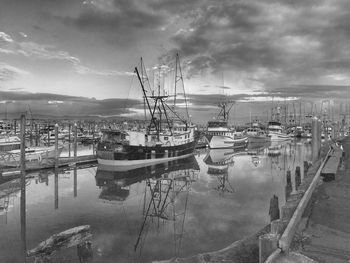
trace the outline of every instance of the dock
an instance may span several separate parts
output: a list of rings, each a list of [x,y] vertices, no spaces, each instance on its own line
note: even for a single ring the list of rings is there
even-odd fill
[[[26,163],[26,172],[33,172],[46,169],[54,169],[55,167],[59,168],[72,167],[86,165],[90,164],[93,165],[97,164],[97,159],[95,155],[84,155],[86,156],[69,157],[65,157],[59,158],[57,166],[55,160],[56,159],[53,159],[45,160],[41,162],[35,161]],[[17,167],[4,167],[0,169],[0,173],[2,177],[20,175],[21,171],[19,166]]]

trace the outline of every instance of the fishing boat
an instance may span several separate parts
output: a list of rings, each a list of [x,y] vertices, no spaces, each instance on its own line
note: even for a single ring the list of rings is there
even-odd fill
[[[285,132],[284,131],[282,126],[280,122],[278,121],[272,121],[268,122],[268,136],[270,137],[271,141],[280,141],[291,140],[292,138],[290,135]]]
[[[228,120],[229,112],[234,103],[224,102],[218,105],[220,109],[219,113],[215,120],[209,121],[208,122],[207,128],[205,132],[205,136],[211,149],[228,148],[245,148],[248,142],[248,137],[237,132],[235,129],[228,126]]]
[[[196,126],[191,123],[189,119],[186,97],[184,101],[186,106],[187,119],[183,118],[176,109],[176,83],[183,80],[180,66],[179,57],[177,54],[175,66],[176,67],[175,86],[175,94],[170,96],[161,91],[160,84],[158,86],[158,91],[152,90],[148,90],[145,86],[145,77],[142,73],[146,71],[142,62],[141,69],[142,76],[140,75],[137,67],[135,67],[135,72],[138,78],[142,91],[145,105],[150,115],[150,120],[146,129],[134,130],[125,130],[121,129],[115,130],[110,129],[102,130],[103,135],[97,147],[97,159],[99,164],[104,165],[111,166],[117,169],[126,168],[132,166],[135,168],[169,161],[184,158],[193,155],[197,140]],[[168,99],[173,101],[175,104],[170,106],[167,102]]]
[[[252,126],[247,129],[246,129],[245,133],[248,137],[248,142],[249,144],[262,143],[269,142],[271,139],[268,135],[266,131],[260,128],[258,123],[253,123]]]
[[[0,152],[6,152],[8,151],[20,149],[21,140],[20,139],[18,136],[14,136],[2,135],[4,136],[0,136]]]
[[[25,148],[25,158],[26,162],[36,162],[41,163],[47,161],[51,159],[51,160],[56,158],[56,152],[58,157],[59,157],[63,149],[63,145],[59,145],[57,152],[55,146],[41,147],[29,147]],[[10,167],[18,167],[20,164],[21,155],[21,151],[22,150],[19,149],[10,151],[0,153],[0,165]]]

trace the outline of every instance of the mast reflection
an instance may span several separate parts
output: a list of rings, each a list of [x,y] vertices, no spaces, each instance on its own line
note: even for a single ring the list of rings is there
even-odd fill
[[[95,177],[97,186],[102,188],[99,198],[111,201],[124,201],[128,198],[130,191],[130,186],[136,183],[144,183],[143,207],[142,210],[143,217],[139,232],[134,245],[134,251],[137,251],[141,257],[146,240],[148,232],[151,226],[155,226],[160,232],[160,226],[164,227],[167,223],[172,222],[173,226],[173,234],[174,256],[180,256],[187,208],[191,184],[198,179],[199,170],[199,166],[194,156],[162,164],[123,171],[111,171],[103,170],[103,167],[99,166]],[[180,211],[176,204],[180,197],[185,199]]]
[[[219,185],[214,189],[222,193],[234,193],[235,191],[229,181],[228,172],[229,167],[234,166],[234,161],[233,157],[239,155],[244,155],[247,153],[243,150],[239,151],[232,149],[213,149],[208,151],[206,157],[205,155],[204,162],[207,164],[208,168],[207,174],[214,176],[219,180]]]

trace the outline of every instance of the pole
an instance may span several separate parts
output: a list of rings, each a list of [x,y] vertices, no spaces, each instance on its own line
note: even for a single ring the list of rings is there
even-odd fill
[[[69,145],[68,143],[69,151],[69,157],[71,157],[71,123],[69,123],[68,130],[68,137]]]
[[[75,122],[74,127],[74,160],[76,163],[77,159],[77,125]]]
[[[36,122],[35,127],[35,145],[38,146],[38,138],[39,137],[38,130],[38,125]]]
[[[74,167],[74,197],[77,197],[77,167]]]
[[[58,209],[58,170],[59,169],[55,168],[54,186],[54,195],[55,203],[54,205],[55,209]]]
[[[58,167],[58,158],[59,160],[58,155],[58,125],[56,122],[55,127],[55,169],[59,168]]]
[[[50,126],[48,121],[47,124],[47,130],[48,142],[48,146],[50,146]]]
[[[21,241],[22,245],[21,249],[23,258],[23,262],[26,262],[26,181],[25,160],[25,132],[26,120],[25,115],[21,115],[21,153],[20,157],[21,177],[21,193],[20,206],[21,228]]]

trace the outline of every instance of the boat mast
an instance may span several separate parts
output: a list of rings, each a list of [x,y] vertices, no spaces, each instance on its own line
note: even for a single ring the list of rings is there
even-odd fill
[[[142,56],[140,60],[141,61],[140,65],[141,73],[141,79],[144,86],[145,86],[146,82],[151,90],[150,85],[146,69],[145,68],[143,61],[143,60]],[[144,105],[144,119],[146,122],[147,117],[146,116],[146,99],[144,95],[143,99]]]
[[[148,98],[146,94],[146,90],[145,90],[143,82],[138,71],[137,67],[135,67],[135,73],[136,73],[140,83],[143,93],[144,97],[148,107],[149,111],[151,114],[151,124],[153,123],[155,127],[157,130],[158,132],[158,126],[155,121],[154,116],[155,115],[151,113],[153,113],[151,107],[149,103]],[[156,104],[155,105],[156,107]]]
[[[183,89],[183,93],[185,102],[186,112],[187,117],[188,121],[190,119],[189,117],[187,100],[185,90],[183,78],[180,62],[179,56],[177,52],[176,56],[175,73],[175,86],[174,103],[174,108],[176,104],[177,88],[177,82],[181,81]]]

